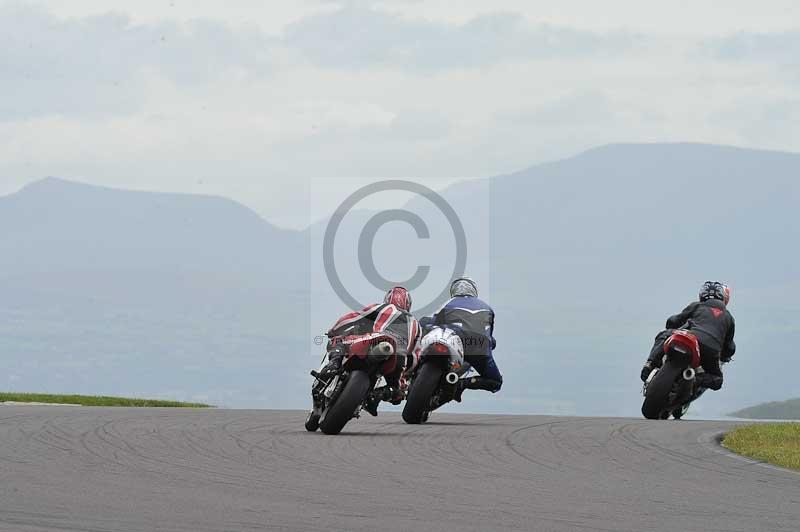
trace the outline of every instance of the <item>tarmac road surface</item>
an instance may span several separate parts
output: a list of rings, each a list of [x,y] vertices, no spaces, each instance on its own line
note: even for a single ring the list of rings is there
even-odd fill
[[[86,408],[10,406],[0,408],[0,531],[311,531],[474,531],[509,530],[576,531],[800,531],[800,474],[744,460],[722,450],[714,439],[733,423],[531,416],[434,415],[430,424],[406,426],[396,412],[383,412],[377,420],[367,416],[350,422],[339,437],[305,432],[303,411],[276,411]]]

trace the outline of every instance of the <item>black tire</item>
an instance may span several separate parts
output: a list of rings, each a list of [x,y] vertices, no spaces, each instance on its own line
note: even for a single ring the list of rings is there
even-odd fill
[[[647,393],[641,410],[644,417],[648,419],[661,419],[662,413],[668,406],[669,397],[676,379],[682,372],[682,368],[668,362],[667,361],[647,387]]]
[[[437,388],[440,384],[443,373],[443,369],[432,363],[425,363],[418,371],[412,382],[402,414],[404,421],[409,424],[418,424],[422,423],[427,419],[426,412],[429,408],[431,398]]]
[[[353,416],[357,408],[364,400],[371,386],[371,381],[369,376],[366,372],[358,370],[350,373],[348,380],[344,388],[335,402],[326,409],[319,424],[319,427],[323,433],[331,435],[339,434],[346,424]]]
[[[308,415],[305,424],[305,429],[310,432],[315,432],[319,427],[320,415],[314,412],[316,410],[311,410]]]

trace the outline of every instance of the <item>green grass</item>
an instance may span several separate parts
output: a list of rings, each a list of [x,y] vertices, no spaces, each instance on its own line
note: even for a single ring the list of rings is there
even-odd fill
[[[0,402],[10,401],[17,402],[48,403],[76,404],[84,406],[129,407],[170,407],[193,408],[206,408],[211,406],[205,404],[180,402],[176,401],[141,399],[100,396],[64,395],[29,393],[6,393],[0,392]]]
[[[800,423],[779,423],[777,424],[758,424],[738,428],[725,435],[723,445],[730,450],[751,458],[781,466],[800,470]]]

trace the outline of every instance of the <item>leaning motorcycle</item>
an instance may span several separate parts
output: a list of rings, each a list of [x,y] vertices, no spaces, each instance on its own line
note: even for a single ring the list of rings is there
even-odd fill
[[[402,414],[405,423],[418,424],[428,421],[429,413],[455,398],[459,379],[469,371],[469,365],[465,362],[463,344],[461,339],[452,329],[436,326],[421,339],[419,359],[416,369],[411,378],[411,382]]]
[[[676,330],[665,343],[661,367],[653,369],[646,381],[643,390],[644,400],[641,411],[646,419],[668,419],[670,415],[679,420],[686,412],[691,402],[697,399],[706,390],[697,387],[696,376],[704,371],[701,365],[700,347],[696,336],[687,330]]]
[[[343,348],[344,354],[340,369],[331,375],[322,373],[327,353],[319,370],[310,372],[315,379],[312,389],[313,409],[309,412],[305,425],[307,431],[314,432],[319,428],[323,433],[332,435],[340,433],[349,420],[359,417],[364,403],[380,378],[394,371],[398,362],[396,354],[397,340],[388,333],[372,333],[331,338],[330,347]]]

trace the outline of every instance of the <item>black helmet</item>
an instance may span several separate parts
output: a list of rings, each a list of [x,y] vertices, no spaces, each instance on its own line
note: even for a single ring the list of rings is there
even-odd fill
[[[731,292],[729,287],[723,283],[715,281],[707,281],[702,286],[699,293],[699,301],[706,301],[711,299],[715,299],[723,302],[727,305],[730,301],[730,296]]]
[[[478,290],[475,281],[467,277],[461,277],[463,278],[458,278],[453,281],[450,286],[450,297],[456,297],[460,296],[477,297],[478,295]]]

